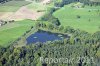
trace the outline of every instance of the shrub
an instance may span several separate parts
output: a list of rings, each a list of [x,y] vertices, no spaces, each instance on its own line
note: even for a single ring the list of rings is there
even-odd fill
[[[78,14],[77,17],[78,19],[81,18]]]

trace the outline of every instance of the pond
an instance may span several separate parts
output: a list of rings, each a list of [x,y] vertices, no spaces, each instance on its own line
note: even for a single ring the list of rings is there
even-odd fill
[[[31,35],[26,39],[28,45],[29,44],[30,44],[38,42],[43,42],[41,43],[48,41],[62,40],[63,38],[67,38],[66,39],[70,37],[67,35],[57,33],[53,33],[41,30],[38,30],[37,32]]]

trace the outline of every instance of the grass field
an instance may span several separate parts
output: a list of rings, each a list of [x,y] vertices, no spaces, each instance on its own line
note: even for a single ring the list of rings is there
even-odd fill
[[[30,9],[35,10],[45,10],[46,9],[46,5],[45,5],[38,3],[34,2],[26,6]]]
[[[99,26],[100,28],[100,9],[99,11],[100,7],[100,6],[95,7],[95,6],[92,7],[86,6],[83,8],[74,8],[69,5],[67,5],[63,7],[62,8],[55,12],[54,13],[53,15],[58,18],[59,18],[60,21],[63,26],[70,26],[76,29],[79,29],[84,30],[88,32],[93,33],[100,30]]]
[[[30,29],[31,26],[35,24],[35,22],[31,20],[21,20],[23,21],[18,21],[13,23],[7,24],[1,27],[0,28],[0,45],[5,47],[8,46],[9,46],[9,44],[25,33],[28,29]],[[17,10],[23,6],[24,6],[35,11],[40,10],[46,10],[46,9],[48,5],[44,5],[39,3],[32,2],[34,3],[28,4],[31,2],[21,1],[12,1],[8,2],[4,4],[0,4],[0,8],[1,16],[6,13],[7,12],[17,12],[15,11],[19,12]],[[3,14],[2,13],[3,11]]]
[[[23,1],[10,1],[3,4],[0,4],[0,12],[13,12],[17,11],[20,7],[24,6],[30,3],[31,2]]]
[[[34,1],[33,2],[23,1],[9,1],[9,2],[2,4],[0,4],[0,19],[5,19],[3,20],[7,19],[10,20],[8,19],[12,20],[12,19],[17,21],[18,20],[25,19],[29,19],[36,20],[41,17],[41,16],[47,12],[48,11],[46,11],[49,6],[51,7],[51,3],[47,5],[44,4],[40,2],[38,3]]]
[[[45,11],[49,8],[53,7],[55,5],[52,3],[45,5],[41,3],[34,2],[26,6],[28,7],[28,8],[32,10],[39,11],[40,9],[40,11],[44,10]]]
[[[0,45],[5,47],[8,46],[9,46],[9,42],[12,42],[13,41],[22,35],[29,29],[30,29],[31,26],[35,24],[34,21],[30,20],[22,20],[24,21],[19,21],[14,23],[5,25],[1,27],[0,28]]]

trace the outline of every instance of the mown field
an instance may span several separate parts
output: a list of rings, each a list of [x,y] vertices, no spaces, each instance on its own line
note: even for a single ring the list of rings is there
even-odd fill
[[[32,3],[27,5],[26,7],[27,7],[32,10],[37,11],[45,12],[50,8],[54,7],[54,3],[53,2],[49,4],[45,5],[42,3],[32,2]]]
[[[70,26],[76,29],[79,29],[84,30],[88,32],[93,33],[100,30],[100,6],[96,6],[98,7],[94,6],[90,7],[91,6],[86,6],[83,8],[71,7],[71,5],[67,5],[63,7],[62,8],[55,12],[54,13],[53,15],[58,18],[63,26]]]
[[[40,3],[32,2],[34,3],[32,3],[26,6],[30,9],[35,10],[45,10],[46,9],[46,5],[44,5]]]
[[[5,25],[1,27],[0,28],[0,45],[5,47],[9,46],[11,42],[12,42],[22,35],[28,30],[29,30],[31,26],[35,24],[35,22],[31,20],[26,20],[28,19],[20,21],[19,21]],[[3,12],[3,14],[0,15],[2,16],[4,13],[10,12],[15,12],[20,8],[23,6],[24,6],[35,11],[42,10],[47,10],[45,9],[49,6],[51,7],[51,3],[50,5],[43,5],[44,4],[34,2],[32,3],[25,1],[9,1],[9,2],[2,4],[0,4],[0,10],[1,14]]]
[[[10,1],[3,4],[0,4],[0,12],[13,12],[17,11],[20,7],[30,4],[30,2],[24,1]]]
[[[21,21],[16,22],[9,24],[5,25],[1,27],[0,28],[0,45],[6,47],[7,45],[8,47],[10,43],[8,42],[12,42],[22,35],[28,30],[31,29],[29,28],[35,24],[35,22],[31,20],[23,20]]]

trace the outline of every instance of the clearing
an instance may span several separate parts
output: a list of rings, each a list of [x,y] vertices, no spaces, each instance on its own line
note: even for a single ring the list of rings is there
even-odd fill
[[[86,6],[83,8],[71,7],[71,5],[65,5],[65,6],[58,10],[59,11],[54,12],[54,14],[53,15],[58,18],[63,26],[70,26],[76,29],[79,29],[84,30],[88,32],[93,33],[97,31],[100,31],[100,27],[99,29],[100,25],[100,9],[99,11],[100,6],[94,7],[96,6],[90,7],[91,6]]]

